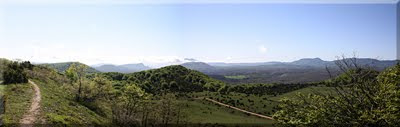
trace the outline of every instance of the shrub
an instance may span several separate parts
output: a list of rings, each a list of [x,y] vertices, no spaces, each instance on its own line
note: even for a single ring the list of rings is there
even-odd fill
[[[20,63],[16,62],[11,62],[13,63],[8,64],[6,68],[3,73],[4,84],[24,83],[27,83],[28,81],[27,75],[25,71],[24,72],[24,68]]]

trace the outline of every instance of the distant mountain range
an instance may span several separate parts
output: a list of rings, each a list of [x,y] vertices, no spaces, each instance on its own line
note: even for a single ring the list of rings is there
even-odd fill
[[[132,64],[116,65],[108,64],[102,65],[95,67],[94,68],[99,71],[102,72],[112,72],[129,73],[137,72],[150,69],[152,68],[148,67],[141,63],[137,63],[139,64]]]
[[[184,67],[202,72],[212,77],[226,82],[235,83],[283,83],[306,82],[312,82],[325,80],[330,78],[328,73],[325,67],[328,67],[333,75],[337,75],[341,72],[336,64],[337,60],[333,61],[325,61],[318,58],[305,58],[296,61],[290,62],[273,62],[251,63],[214,63],[192,62],[182,64]],[[377,70],[382,70],[388,67],[393,66],[397,63],[395,60],[384,60],[382,61],[374,59],[366,58],[357,58],[355,60],[357,64],[362,66],[369,67],[373,68]],[[245,78],[239,79],[230,78],[237,76],[243,77]]]
[[[325,61],[319,58],[304,58],[299,60],[291,62],[268,62],[248,63],[225,63],[221,62],[217,63],[206,63],[212,66],[223,67],[242,66],[255,66],[268,65],[287,64],[295,65],[308,66],[319,67],[332,66],[336,66],[335,62],[337,62],[337,60],[331,61]],[[394,60],[382,60],[382,61],[374,59],[368,58],[357,58],[356,61],[358,64],[362,65],[379,67],[384,66],[384,67],[393,65],[397,62]]]
[[[82,63],[76,62],[65,62],[61,63],[52,63],[36,64],[39,65],[45,66],[56,69],[59,72],[65,72],[72,64],[83,65],[87,67],[87,72],[92,73],[94,73],[99,72],[99,71],[89,66]]]

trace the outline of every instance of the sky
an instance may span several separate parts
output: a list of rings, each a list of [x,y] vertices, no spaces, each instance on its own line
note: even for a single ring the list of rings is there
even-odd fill
[[[48,63],[72,61],[78,61],[91,65],[102,63],[118,64],[143,63],[153,66],[191,61],[184,58],[189,58],[205,62],[227,62],[232,63],[245,62],[292,61],[303,58],[313,58],[318,57],[324,60],[333,60],[338,56],[343,55],[352,56],[355,52],[358,57],[388,60],[396,59],[396,5],[392,3],[309,3],[275,2],[235,3],[226,2],[218,3],[181,3],[177,2],[169,3],[103,3],[99,4],[75,3],[28,3],[24,2],[18,3],[0,3],[0,58],[28,60],[39,63]]]

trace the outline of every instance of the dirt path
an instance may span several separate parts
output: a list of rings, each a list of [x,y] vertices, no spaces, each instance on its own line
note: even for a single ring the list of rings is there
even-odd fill
[[[272,120],[274,119],[271,117],[259,114],[248,111],[232,106],[222,103],[212,99],[206,98],[205,98],[206,100],[220,105],[233,109],[246,113],[250,114],[251,115],[257,116],[258,117],[267,119]]]
[[[39,112],[41,97],[40,89],[39,89],[38,85],[33,82],[29,80],[29,83],[32,84],[35,93],[32,99],[31,107],[30,107],[29,111],[24,114],[22,119],[20,121],[21,126],[26,127],[34,126],[32,125],[36,122],[36,117],[39,113]]]

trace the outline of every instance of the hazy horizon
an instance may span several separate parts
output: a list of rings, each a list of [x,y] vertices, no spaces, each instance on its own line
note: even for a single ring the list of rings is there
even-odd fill
[[[396,4],[391,3],[379,4],[291,4],[283,3],[273,4],[269,3],[261,4],[232,4],[228,3],[219,4],[65,4],[3,4],[0,8],[0,43],[0,58],[29,60],[36,63],[51,63],[77,61],[90,65],[104,63],[117,65],[135,63],[144,63],[156,66],[166,64],[185,62],[185,58],[194,59],[204,62],[248,63],[277,61],[289,62],[304,58],[320,58],[327,61],[335,60],[337,56],[344,55],[351,56],[355,51],[360,58],[377,58],[383,60],[396,60]]]

